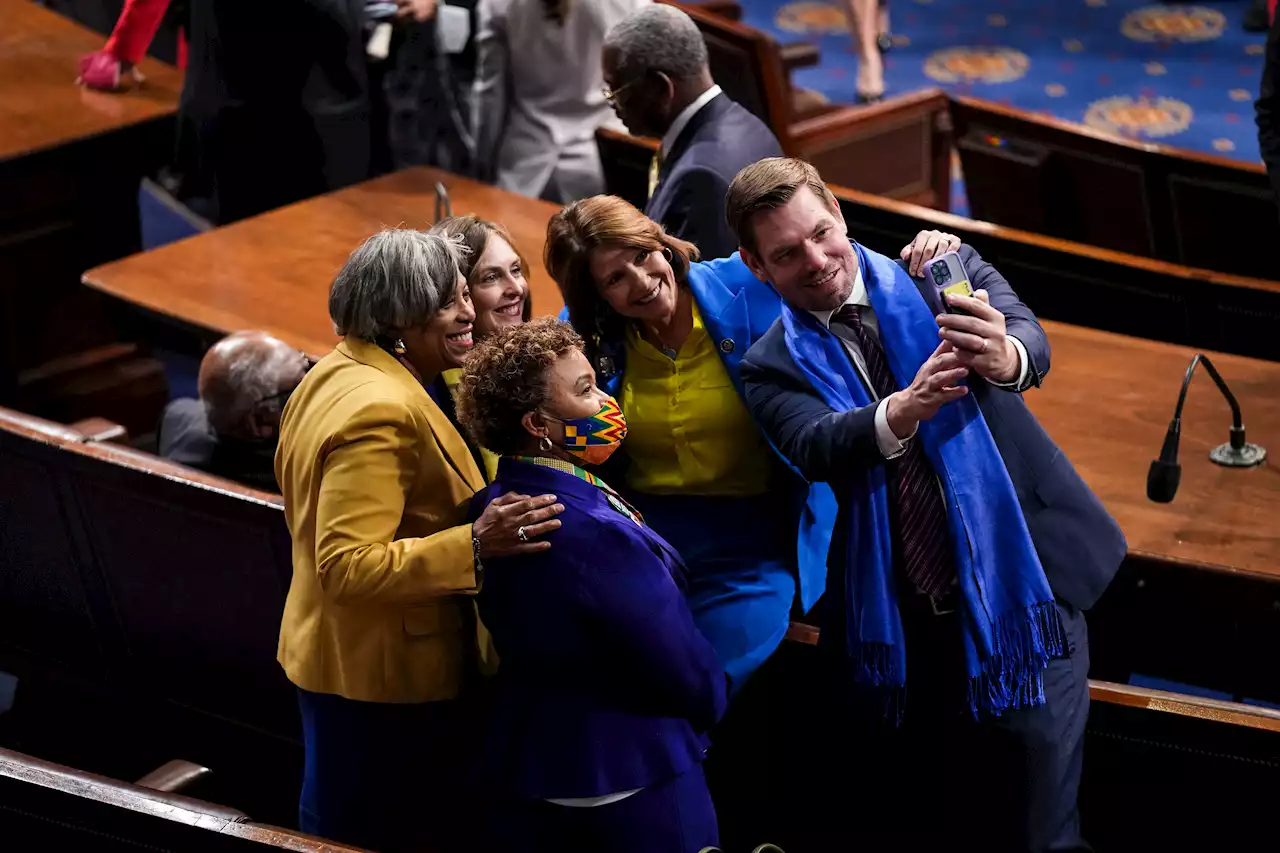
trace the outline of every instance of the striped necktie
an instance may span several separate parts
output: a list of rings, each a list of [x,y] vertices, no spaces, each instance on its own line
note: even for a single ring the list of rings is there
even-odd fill
[[[939,599],[949,588],[955,576],[946,510],[936,474],[918,438],[907,443],[904,453],[890,463],[890,477],[896,479],[897,491],[896,512],[893,516],[893,533],[899,564],[907,579],[918,591]],[[882,399],[899,390],[875,333],[862,324],[861,305],[844,305],[833,315],[832,321],[846,326],[854,332],[864,359],[868,376],[878,397]]]
[[[660,147],[654,154],[651,159],[648,176],[648,188],[647,199],[651,199],[655,193],[659,180],[660,171],[663,163],[663,155]]]

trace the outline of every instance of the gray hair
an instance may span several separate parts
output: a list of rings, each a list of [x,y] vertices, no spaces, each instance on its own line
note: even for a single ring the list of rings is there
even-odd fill
[[[352,253],[332,284],[329,296],[329,312],[337,334],[354,336],[371,342],[394,336],[399,329],[419,327],[442,309],[452,296],[459,276],[459,257],[466,250],[460,243],[446,237],[405,228],[383,229],[371,236]]]
[[[651,72],[660,72],[677,81],[696,78],[708,65],[708,53],[702,34],[688,14],[671,5],[653,4],[632,14],[611,28],[605,38],[604,49],[616,52],[616,73],[630,81]]]

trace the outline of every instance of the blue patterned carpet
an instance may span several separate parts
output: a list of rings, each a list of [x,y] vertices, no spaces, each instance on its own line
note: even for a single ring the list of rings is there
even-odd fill
[[[951,93],[970,95],[1163,144],[1255,161],[1259,158],[1252,107],[1262,72],[1265,35],[1245,33],[1241,26],[1248,0],[1162,5],[1128,0],[889,0],[896,45],[885,57],[887,93],[891,95],[936,85]],[[822,65],[795,73],[795,84],[820,91],[833,102],[854,103],[856,63],[839,0],[787,2],[780,0],[742,0],[746,23],[771,31],[780,41],[810,40],[821,46]],[[968,211],[962,192],[952,205],[957,214]]]

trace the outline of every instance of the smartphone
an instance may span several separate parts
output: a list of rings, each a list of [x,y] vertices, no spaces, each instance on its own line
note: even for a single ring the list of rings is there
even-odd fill
[[[945,296],[953,293],[968,296],[974,295],[969,281],[969,277],[957,252],[952,251],[943,254],[926,263],[925,268],[925,279],[934,287],[943,311],[950,313],[965,313],[949,305]]]

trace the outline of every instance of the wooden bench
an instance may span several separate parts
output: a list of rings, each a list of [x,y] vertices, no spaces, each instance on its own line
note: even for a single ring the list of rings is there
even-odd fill
[[[294,691],[275,660],[280,618],[291,573],[290,544],[279,495],[259,492],[123,446],[85,441],[82,433],[4,409],[0,412],[0,668],[20,678],[14,725],[23,741],[42,742],[50,751],[40,753],[81,767],[80,754],[94,754],[94,765],[131,779],[176,753],[216,769],[227,786],[248,785],[256,771],[247,756],[278,769],[274,806],[256,809],[277,816],[297,786],[298,720]]]
[[[831,105],[815,94],[793,89],[789,71],[819,62],[817,50],[807,43],[782,47],[767,33],[693,5],[671,2],[689,13],[705,36],[713,77],[729,97],[756,115],[774,131],[785,154],[810,161],[832,182],[945,210],[950,206],[950,126],[946,96],[938,90],[923,90],[868,106]]]
[[[1153,849],[1161,845],[1183,850],[1187,838],[1211,837],[1220,845],[1250,842],[1270,831],[1271,805],[1280,776],[1280,710],[1090,679],[1091,702],[1080,803],[1086,837],[1100,849]],[[830,674],[813,653],[820,629],[795,621],[778,655],[788,672],[767,674],[780,687],[800,691],[805,683]],[[790,853],[833,848],[807,845],[803,838],[797,844],[778,842]],[[804,698],[792,699],[790,708],[777,713],[803,715]],[[807,766],[809,777],[819,781],[823,774]]]
[[[0,843],[24,850],[73,850],[79,853],[123,853],[127,851],[181,851],[185,853],[236,853],[274,849],[316,853],[356,853],[357,849],[283,828],[252,822],[245,813],[216,804],[84,772],[5,749],[0,749]]]
[[[140,248],[137,197],[139,178],[163,164],[172,152],[181,73],[148,58],[139,65],[148,82],[127,94],[91,92],[74,85],[78,57],[103,45],[102,37],[28,0],[0,0],[0,76],[7,84],[0,87],[0,186],[5,190],[0,214],[0,404],[40,412],[62,421],[102,414],[138,433],[150,430],[167,396],[162,366],[134,344],[123,343],[103,300],[77,283],[84,269],[128,254]]]
[[[1266,279],[1280,279],[1280,263],[1274,255],[1280,242],[1280,212],[1263,165],[1138,140],[972,98],[955,98],[950,108],[971,211],[976,218],[1029,231],[1189,266]]]
[[[1008,279],[1017,292],[1040,316],[1067,323],[1200,348],[1280,361],[1280,283],[1182,266],[948,214],[840,187],[833,187],[852,236],[869,247],[893,256],[921,229],[934,228],[954,233],[972,245]]]

